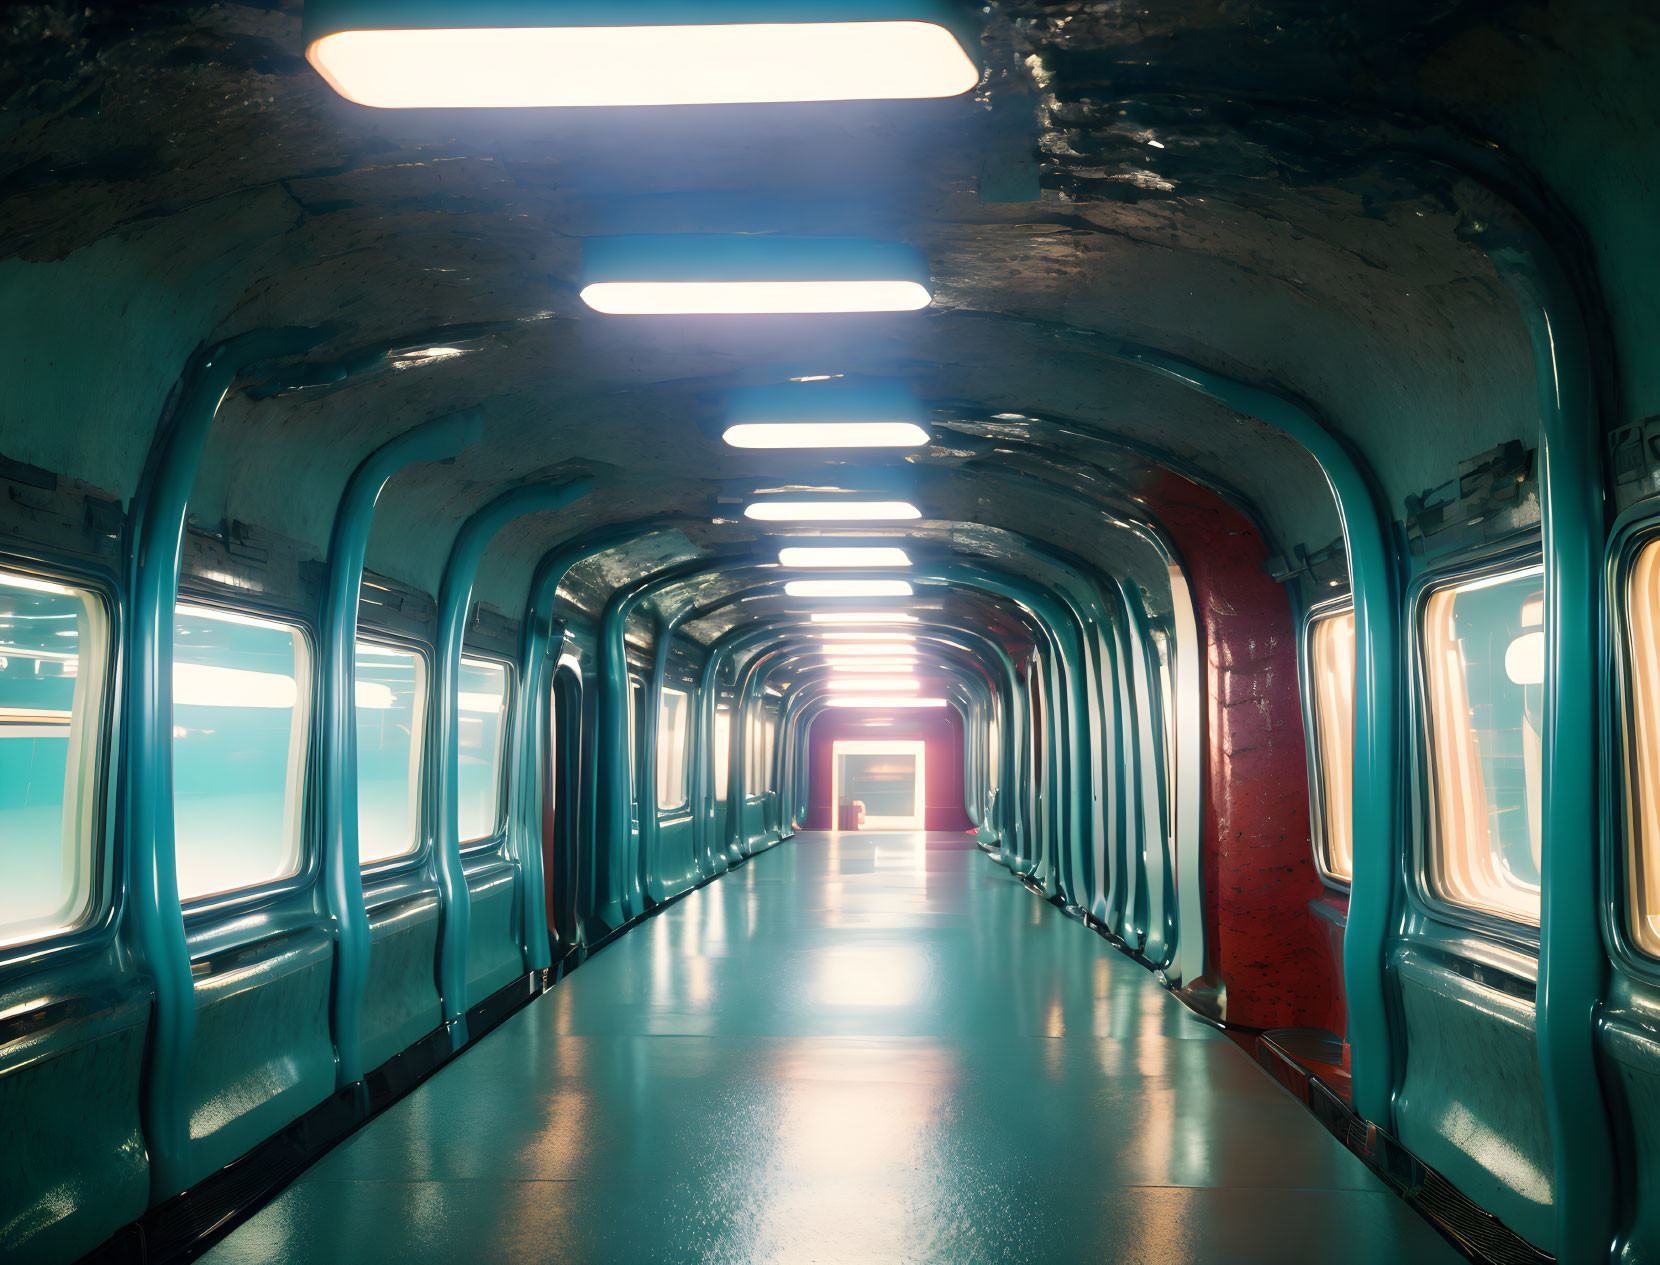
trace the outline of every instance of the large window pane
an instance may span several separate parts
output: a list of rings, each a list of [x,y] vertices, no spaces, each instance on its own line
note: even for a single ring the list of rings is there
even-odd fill
[[[103,691],[109,632],[103,604],[93,593],[0,571],[0,874],[0,945],[40,940],[85,924],[96,912],[101,831],[96,810],[103,731]]]
[[[1631,821],[1628,828],[1629,928],[1635,947],[1650,955],[1660,956],[1660,541],[1651,541],[1639,551],[1629,577],[1626,594],[1630,643],[1627,648],[1631,739],[1626,756]]]
[[[671,811],[683,808],[689,797],[687,747],[688,695],[682,691],[665,688],[662,692],[657,751],[657,802],[660,810]]]
[[[713,770],[715,797],[718,802],[726,802],[730,772],[731,717],[730,706],[719,705],[714,716],[713,757]]]
[[[1318,837],[1319,858],[1325,874],[1348,883],[1353,875],[1352,822],[1354,685],[1355,679],[1355,625],[1353,608],[1313,620],[1309,627],[1309,685],[1313,710],[1320,819]]]
[[[1543,598],[1541,570],[1481,578],[1433,592],[1423,608],[1423,668],[1428,695],[1433,813],[1427,852],[1429,882],[1436,895],[1450,903],[1536,925],[1539,919],[1541,843],[1541,737],[1544,666]]]
[[[173,747],[176,862],[180,897],[187,900],[264,884],[297,874],[301,866],[304,788],[311,688],[308,648],[301,630],[289,624],[181,604],[175,614]]]
[[[419,775],[427,690],[425,662],[416,652],[380,644],[359,642],[355,677],[358,781],[358,821],[360,862],[368,864],[414,853],[420,843]]]
[[[461,664],[459,694],[460,741],[459,746],[459,822],[461,843],[493,838],[502,828],[502,775],[508,701],[508,670],[500,663],[464,657]]]

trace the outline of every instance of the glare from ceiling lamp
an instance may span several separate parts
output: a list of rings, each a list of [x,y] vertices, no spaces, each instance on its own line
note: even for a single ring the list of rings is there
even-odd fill
[[[830,657],[824,660],[825,664],[835,670],[914,672],[918,666],[918,659],[912,658],[873,659]]]
[[[810,615],[810,622],[816,624],[858,624],[911,623],[919,622],[916,615],[902,612],[856,611],[840,612],[817,612]],[[902,635],[897,633],[851,633],[825,632],[818,635],[831,639],[867,639],[878,636],[885,637]]]
[[[909,596],[913,594],[912,586],[905,580],[873,579],[858,580],[848,579],[789,580],[785,585],[785,593],[792,597],[860,598],[869,597]]]
[[[826,645],[822,649],[823,654],[857,657],[891,658],[903,655],[915,656],[916,652],[914,643],[898,642],[856,642],[858,643]]]
[[[829,689],[838,693],[849,692],[868,693],[882,691],[897,691],[903,693],[913,693],[920,690],[921,684],[917,679],[896,677],[868,677],[832,678],[828,683]]]
[[[766,501],[752,503],[745,508],[745,516],[753,521],[776,522],[860,522],[914,520],[922,516],[916,505],[902,501],[832,501]]]
[[[835,696],[825,699],[827,706],[839,708],[894,709],[941,708],[947,705],[947,699],[934,697],[900,698],[878,695]]]
[[[730,398],[724,440],[731,446],[747,449],[802,449],[913,448],[927,445],[932,438],[921,424],[923,413],[917,398],[901,384],[842,378],[817,382],[794,382],[736,390]]]
[[[925,259],[915,250],[902,244],[843,238],[792,238],[771,236],[709,234],[595,237],[586,240],[580,297],[592,310],[611,315],[768,315],[902,312],[920,310],[931,302],[931,284]],[[818,384],[790,384],[799,391]]]
[[[337,93],[359,104],[383,108],[635,106],[932,98],[960,95],[979,83],[979,69],[968,51],[978,41],[939,0],[875,0],[850,6],[845,0],[761,0],[635,0],[627,6],[580,0],[505,0],[444,4],[423,0],[306,0],[303,28],[307,59]]]
[[[780,549],[779,560],[782,566],[794,568],[868,568],[909,566],[911,561],[907,553],[899,547],[841,547],[793,546]]]

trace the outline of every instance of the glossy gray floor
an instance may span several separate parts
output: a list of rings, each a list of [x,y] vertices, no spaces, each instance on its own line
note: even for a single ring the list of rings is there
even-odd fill
[[[206,1258],[215,1265],[255,1262],[1117,1262],[1145,1265],[1444,1262],[1461,1259],[1228,1040],[1196,1021],[1141,968],[1034,896],[961,835],[802,834],[633,930],[324,1159]]]

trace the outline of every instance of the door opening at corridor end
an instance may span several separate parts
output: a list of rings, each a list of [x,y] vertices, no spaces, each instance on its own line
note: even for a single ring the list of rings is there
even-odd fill
[[[892,740],[837,740],[833,744],[833,802],[836,807],[836,825],[842,829],[922,829],[924,825],[926,744],[922,741]]]

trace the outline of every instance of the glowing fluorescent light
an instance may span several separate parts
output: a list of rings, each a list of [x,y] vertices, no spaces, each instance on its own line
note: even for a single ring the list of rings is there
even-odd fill
[[[1546,674],[1546,641],[1544,632],[1534,631],[1524,633],[1509,643],[1505,656],[1505,668],[1508,678],[1515,684],[1525,686],[1543,684]]]
[[[355,702],[358,709],[377,710],[387,710],[395,707],[395,698],[393,690],[386,685],[374,682],[358,681],[355,685]]]
[[[0,584],[8,587],[57,595],[69,595],[72,590],[60,585],[11,572],[0,571]]]
[[[297,685],[292,676],[204,664],[175,663],[173,670],[173,702],[177,706],[224,708],[292,709],[297,703]]]
[[[900,3],[884,6],[883,20],[813,21],[814,16],[846,16],[846,6],[794,6],[787,21],[755,21],[758,5],[655,3],[635,25],[596,25],[576,5],[555,0],[485,5],[499,25],[464,25],[469,6],[306,0],[305,17],[306,58],[336,92],[359,104],[383,108],[635,106],[929,98],[957,96],[979,83],[978,68],[931,3]],[[605,6],[586,6],[587,12],[606,15]]]
[[[921,518],[920,510],[912,503],[901,501],[767,501],[753,503],[746,507],[745,516],[751,520],[771,522],[810,521],[895,521]]]
[[[939,708],[947,705],[947,700],[943,698],[897,698],[878,695],[867,696],[838,696],[827,698],[826,703],[829,707],[844,708],[897,709],[922,708]]]
[[[870,597],[909,596],[913,594],[912,586],[906,581],[881,579],[860,580],[800,580],[790,581],[785,584],[785,594],[794,597]]]
[[[848,611],[844,612],[819,612],[810,615],[810,622],[817,624],[884,623],[917,623],[917,615],[895,611],[886,612],[876,611]],[[849,639],[877,636],[895,636],[899,634],[827,633],[819,634],[828,638],[843,637]]]
[[[899,382],[845,379],[805,383],[790,383],[748,388],[732,393],[724,439],[734,447],[757,449],[918,447],[931,441],[921,423],[923,414],[917,398]]]
[[[915,311],[931,303],[930,291],[913,281],[866,280],[850,281],[829,280],[804,282],[742,281],[718,282],[634,282],[594,283],[584,287],[579,295],[592,310],[611,315],[746,315],[873,313]]]
[[[906,643],[907,647],[917,639],[915,634],[902,631],[885,629],[880,631],[817,631],[814,635],[826,642],[848,643],[869,642],[886,642],[892,644]]]
[[[889,671],[912,672],[916,670],[919,661],[915,658],[875,659],[867,659],[834,657],[825,660],[826,664],[833,669],[841,669],[884,672]]]
[[[927,263],[917,251],[902,244],[839,238],[800,239],[759,235],[667,235],[599,237],[585,241],[581,298],[594,310],[609,314],[636,315],[840,313],[913,311],[927,306],[931,300]],[[812,391],[812,385],[792,384],[792,391]]]
[[[723,438],[730,446],[746,449],[872,448],[908,448],[926,445],[930,440],[929,434],[919,426],[906,422],[848,422],[789,423],[747,423],[732,425],[723,432]]]
[[[909,566],[911,560],[903,549],[895,547],[786,547],[780,550],[779,559],[781,565],[794,568],[864,568]]]
[[[484,692],[471,692],[463,691],[458,693],[458,711],[476,714],[494,714],[502,711],[505,701],[503,696]]]
[[[832,691],[867,693],[877,691],[898,691],[904,693],[913,693],[921,689],[921,684],[918,680],[897,677],[870,677],[832,678],[827,685]]]
[[[907,655],[915,656],[914,644],[902,642],[889,642],[875,643],[858,642],[847,644],[825,645],[823,653],[841,656],[890,658]]]

